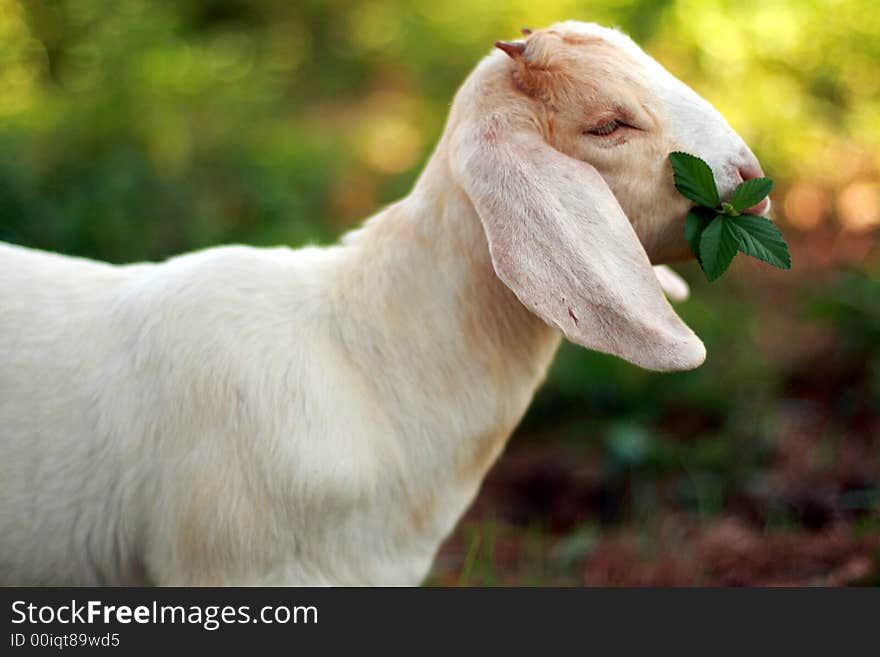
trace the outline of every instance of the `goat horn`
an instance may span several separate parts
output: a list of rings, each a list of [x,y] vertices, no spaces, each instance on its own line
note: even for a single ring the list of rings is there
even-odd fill
[[[509,56],[514,59],[516,59],[522,56],[526,47],[524,42],[518,41],[509,41],[497,40],[494,45],[503,51]]]

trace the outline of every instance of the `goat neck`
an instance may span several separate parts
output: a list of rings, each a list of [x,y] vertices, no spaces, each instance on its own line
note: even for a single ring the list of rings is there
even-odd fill
[[[387,419],[402,442],[402,451],[413,482],[432,488],[449,481],[465,482],[468,496],[472,495],[524,413],[561,340],[561,334],[527,310],[495,274],[480,219],[467,196],[454,184],[449,166],[446,139],[442,140],[409,196],[383,210],[344,238],[342,246],[354,255],[343,259],[347,268],[338,292],[341,339],[351,360],[362,370],[376,394],[376,408],[392,415]]]

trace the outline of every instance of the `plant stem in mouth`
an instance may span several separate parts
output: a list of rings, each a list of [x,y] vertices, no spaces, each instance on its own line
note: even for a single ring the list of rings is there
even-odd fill
[[[732,217],[739,216],[740,213],[728,202],[722,202],[721,207],[721,212],[726,215]]]

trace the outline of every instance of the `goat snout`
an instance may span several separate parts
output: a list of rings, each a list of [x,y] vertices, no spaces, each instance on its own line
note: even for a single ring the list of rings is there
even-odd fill
[[[763,169],[755,156],[748,149],[718,172],[718,190],[722,200],[728,200],[736,188],[744,181],[765,176]],[[768,197],[744,211],[748,213],[760,215],[764,215],[769,211],[771,203]]]

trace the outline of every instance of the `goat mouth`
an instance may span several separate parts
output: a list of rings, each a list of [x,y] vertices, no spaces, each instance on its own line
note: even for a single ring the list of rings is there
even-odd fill
[[[758,215],[765,215],[769,211],[771,203],[769,197],[765,197],[764,199],[757,204],[745,210],[746,213]]]

